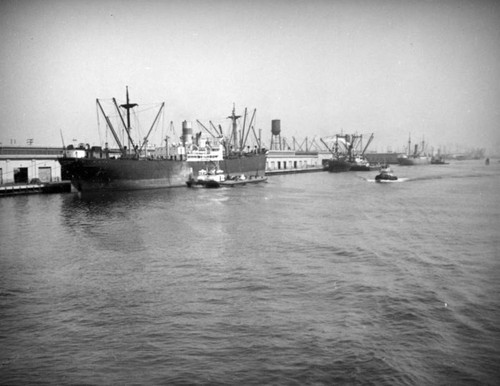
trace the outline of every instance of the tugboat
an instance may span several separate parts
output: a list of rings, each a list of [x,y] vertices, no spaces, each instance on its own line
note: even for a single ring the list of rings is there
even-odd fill
[[[245,176],[244,174],[232,177],[224,174],[222,170],[217,170],[213,169],[208,171],[201,169],[195,179],[192,175],[186,184],[189,188],[210,188],[231,187],[250,184],[255,184],[263,182],[267,182],[267,177],[257,175]]]
[[[449,164],[449,163],[445,161],[445,159],[441,156],[437,155],[439,156],[434,156],[432,157],[430,162],[435,165],[437,164],[442,165]]]
[[[375,178],[375,182],[388,182],[397,181],[398,177],[393,175],[391,168],[386,165],[385,165],[381,167],[380,172]]]
[[[440,164],[438,165],[448,164],[448,162],[446,162],[445,158],[441,153],[440,149],[439,148],[437,154],[432,156],[431,159],[431,164]]]
[[[206,188],[219,188],[225,180],[225,176],[222,170],[219,169],[215,170],[209,170],[201,169],[198,173],[197,179],[191,176],[187,182],[186,180],[186,185],[191,188],[197,188],[201,187]]]

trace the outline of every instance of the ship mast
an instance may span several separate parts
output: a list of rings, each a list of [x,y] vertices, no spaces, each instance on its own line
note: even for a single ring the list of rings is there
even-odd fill
[[[124,150],[122,145],[119,139],[119,137],[117,133],[114,129],[112,124],[109,118],[105,113],[103,108],[99,100],[100,99],[96,99],[96,102],[101,112],[105,119],[107,124],[110,129],[119,148],[122,155],[124,154]]]
[[[232,115],[227,117],[227,118],[232,120],[232,126],[233,146],[233,151],[237,151],[238,147],[238,141],[237,124],[236,120],[242,116],[239,116],[235,115],[235,106],[233,102],[233,106]]]
[[[130,109],[134,108],[135,107],[139,105],[135,103],[130,103],[129,100],[128,86],[126,86],[126,104],[123,104],[119,106],[127,110],[127,129],[128,133],[130,133],[131,128],[130,125]],[[129,135],[128,146],[128,150],[130,153],[130,134]]]

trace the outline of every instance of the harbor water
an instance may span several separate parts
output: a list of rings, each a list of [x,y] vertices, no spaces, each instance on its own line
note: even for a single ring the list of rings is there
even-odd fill
[[[409,179],[403,182],[380,184],[373,182],[376,172],[322,173],[271,176],[266,184],[222,189],[177,189],[80,196],[76,193],[0,197],[0,385],[58,384],[123,385],[180,385],[184,384],[299,385],[496,385],[500,379],[500,164],[494,159],[488,167],[480,160],[428,166],[393,167],[394,174]]]

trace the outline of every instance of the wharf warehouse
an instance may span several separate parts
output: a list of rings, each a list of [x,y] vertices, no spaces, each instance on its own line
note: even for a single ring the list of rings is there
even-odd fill
[[[42,182],[56,182],[61,181],[61,167],[58,161],[58,157],[62,156],[63,148],[49,147],[36,147],[32,146],[26,147],[18,147],[12,146],[8,147],[0,146],[0,184],[27,183],[34,179],[38,179]]]
[[[315,144],[316,150],[309,149],[306,138],[305,151],[300,144],[296,150],[296,143],[294,138],[293,145],[289,145],[284,138],[281,137],[281,121],[277,119],[272,120],[272,127],[271,131],[272,135],[271,142],[266,164],[266,174],[279,174],[289,172],[301,172],[317,170],[322,170],[323,159],[331,158],[330,152],[321,151],[319,147]]]
[[[313,169],[323,169],[322,160],[330,158],[330,155],[326,153],[320,153],[316,151],[307,151],[309,152],[290,150],[269,150],[266,163],[266,172],[272,174],[279,174],[279,171],[285,172],[300,171],[310,171]]]

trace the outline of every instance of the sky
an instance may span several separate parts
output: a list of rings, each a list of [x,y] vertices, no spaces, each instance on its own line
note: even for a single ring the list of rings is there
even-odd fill
[[[4,145],[24,145],[31,138],[34,146],[57,146],[77,141],[101,146],[108,139],[103,119],[97,116],[96,99],[124,101],[126,85],[132,99],[146,114],[165,101],[163,120],[150,139],[159,144],[165,135],[181,135],[183,120],[192,121],[195,132],[201,129],[196,122],[220,124],[226,130],[233,104],[240,115],[248,108],[247,124],[256,108],[254,125],[268,148],[271,140],[271,120],[280,119],[282,139],[302,143],[341,133],[375,134],[370,150],[385,151],[402,151],[410,134],[414,143],[423,139],[434,149],[443,147],[451,151],[479,146],[500,155],[500,2],[493,0],[249,0],[120,0],[63,0],[25,1],[1,0],[0,5],[0,142]],[[144,136],[152,122],[154,115],[137,122],[136,133]]]

